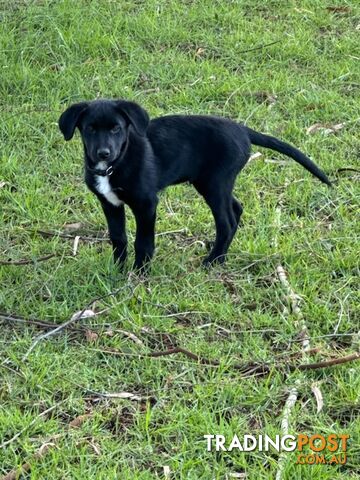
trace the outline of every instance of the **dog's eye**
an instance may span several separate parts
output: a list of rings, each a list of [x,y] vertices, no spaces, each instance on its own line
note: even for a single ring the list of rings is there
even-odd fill
[[[92,125],[88,125],[87,127],[87,131],[90,133],[95,133],[96,131],[96,130]]]
[[[119,133],[121,129],[120,125],[118,125],[114,126],[111,130],[111,133],[114,134]]]

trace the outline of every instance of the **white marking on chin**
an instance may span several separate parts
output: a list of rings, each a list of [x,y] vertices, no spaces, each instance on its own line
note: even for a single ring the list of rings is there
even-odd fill
[[[108,202],[115,206],[119,206],[123,204],[123,203],[114,192],[111,187],[108,176],[103,176],[95,175],[96,187],[97,191],[105,197]],[[105,162],[99,162],[97,166],[98,166],[99,169],[99,164]]]
[[[96,164],[96,169],[101,170],[106,170],[108,166],[106,162],[102,161],[101,161]]]

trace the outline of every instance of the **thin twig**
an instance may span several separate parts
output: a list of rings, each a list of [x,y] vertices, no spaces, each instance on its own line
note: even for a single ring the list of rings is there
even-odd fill
[[[262,49],[270,46],[282,42],[279,40],[268,43],[260,45],[256,47],[255,47],[245,50],[237,52],[237,54],[241,54],[245,53]]]
[[[78,315],[72,316],[69,320],[58,326],[54,329],[44,334],[37,337],[32,344],[24,356],[22,360],[26,360],[30,354],[39,342],[48,338],[58,333],[67,328],[74,323],[82,318],[84,312],[92,307],[94,303],[109,297],[114,296],[125,289],[130,288],[133,296],[134,289],[128,284],[115,290],[107,294],[105,294],[94,299],[89,302]]]
[[[18,480],[22,474],[23,474],[31,470],[31,465],[28,461],[19,467],[12,470],[5,475],[6,476],[1,477],[1,480]],[[33,456],[33,460],[39,460],[43,458],[47,453],[50,449],[56,446],[56,442],[48,442],[43,444]]]
[[[44,237],[49,237],[62,238],[66,239],[73,240],[79,235],[82,241],[95,242],[107,242],[110,240],[108,236],[103,237],[99,237],[88,235],[71,234],[62,232],[55,232],[40,230],[34,230],[35,233],[39,234]],[[174,234],[179,233],[186,233],[188,229],[178,229],[180,230],[175,230],[156,233],[156,237],[165,236]]]
[[[7,321],[14,322],[23,323],[36,326],[47,329],[52,329],[57,328],[58,324],[51,322],[47,322],[39,320],[25,318],[14,314],[2,312],[0,312],[0,321]],[[81,326],[78,327],[70,326],[74,331],[85,331],[86,329]]]
[[[360,352],[357,352],[346,356],[334,358],[329,360],[310,364],[303,364],[296,366],[292,367],[294,371],[295,369],[302,370],[309,370],[326,368],[354,361],[360,359]]]
[[[48,452],[51,448],[55,448],[61,435],[53,435],[53,436],[43,444],[40,447],[37,451],[32,457],[32,461],[37,460],[41,460]],[[30,462],[26,462],[17,468],[15,468],[2,477],[1,476],[1,480],[17,480],[23,474],[31,470],[31,466]],[[79,415],[68,424],[68,429],[77,428],[82,425],[84,421],[93,415],[89,413],[87,414]]]
[[[38,419],[46,415],[52,411],[60,405],[60,404],[64,402],[62,401],[47,409],[43,412],[41,413],[33,420],[26,426],[13,436],[13,437],[6,441],[1,444],[0,445],[0,449],[1,449],[15,441],[18,438],[27,430],[38,421]]]
[[[135,343],[142,346],[144,345],[143,343],[134,333],[130,332],[120,329],[115,329],[114,332],[117,332],[129,338],[135,342],[133,343]]]
[[[358,169],[350,167],[343,167],[345,168],[341,168],[337,169],[337,173],[345,172],[349,171],[351,172],[360,173],[360,169]]]
[[[324,338],[339,337],[358,336],[359,336],[360,332],[350,332],[348,333],[338,333],[321,335],[308,337],[308,339],[317,339]],[[303,339],[291,339],[287,341],[291,343],[303,342]]]
[[[45,256],[32,259],[11,260],[7,261],[3,260],[0,260],[0,265],[24,265],[33,264],[51,259],[52,258],[58,256],[58,254],[50,254]]]
[[[58,237],[73,240],[75,239],[77,235],[70,234],[61,232],[54,232],[39,230],[35,230],[34,232],[39,234],[44,237]],[[88,236],[82,236],[81,234],[81,240],[83,241],[98,242],[107,242],[109,241],[109,237],[98,237],[92,236],[86,235]]]

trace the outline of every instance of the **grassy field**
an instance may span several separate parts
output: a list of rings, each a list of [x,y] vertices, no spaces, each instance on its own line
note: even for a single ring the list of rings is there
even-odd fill
[[[28,471],[20,478],[33,479],[273,479],[282,464],[282,479],[360,479],[360,371],[358,362],[318,370],[289,372],[283,357],[301,351],[301,323],[306,324],[311,346],[320,352],[291,362],[315,362],[359,351],[359,187],[359,39],[360,19],[357,1],[295,0],[184,1],[16,0],[0,2],[0,107],[1,113],[0,234],[0,444],[0,476],[28,462]],[[229,117],[291,142],[309,154],[335,181],[335,188],[328,189],[291,160],[267,150],[251,162],[237,180],[235,194],[244,205],[243,224],[231,247],[227,264],[205,272],[200,263],[206,252],[204,241],[215,234],[211,214],[194,189],[187,185],[172,187],[161,194],[157,222],[157,251],[148,280],[138,278],[128,270],[120,274],[112,265],[111,249],[107,241],[104,218],[96,199],[83,183],[82,147],[79,138],[66,144],[56,126],[59,115],[71,102],[98,97],[128,98],[139,102],[154,116],[170,113],[208,113]],[[289,433],[350,434],[346,465],[296,465],[296,453],[289,453],[279,461],[278,452],[207,452],[203,434],[281,434],[284,405],[295,384],[299,395],[289,418]],[[39,342],[28,352],[36,337],[52,330],[33,322],[63,323],[89,305],[97,314]],[[246,376],[232,367],[236,363],[267,362],[271,373],[261,376]],[[202,358],[220,361],[218,366],[201,363],[180,353],[156,358],[145,355],[181,346]],[[279,280],[277,266],[283,266],[290,286],[298,297],[303,320],[292,309],[289,294]],[[324,406],[318,414],[314,386],[322,391]],[[134,220],[128,211],[129,238],[134,239]],[[74,236],[80,236],[77,252],[73,254]],[[134,395],[129,399],[115,397],[124,391]]]

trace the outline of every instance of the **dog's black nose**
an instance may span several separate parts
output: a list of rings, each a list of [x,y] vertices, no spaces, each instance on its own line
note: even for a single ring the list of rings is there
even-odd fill
[[[101,148],[97,150],[97,156],[101,159],[107,159],[110,155],[110,150],[107,148]]]

